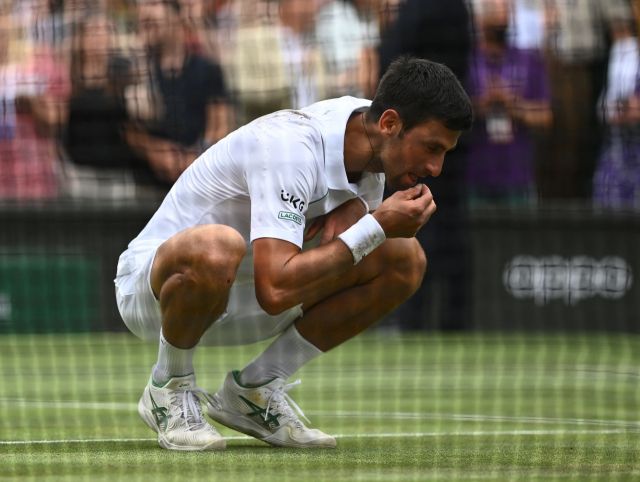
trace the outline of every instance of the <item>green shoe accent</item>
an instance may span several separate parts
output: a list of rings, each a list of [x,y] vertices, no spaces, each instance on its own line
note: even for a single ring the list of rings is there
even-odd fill
[[[266,409],[258,406],[247,399],[241,395],[238,396],[255,411],[244,414],[255,419],[256,420],[268,429],[274,429],[280,427],[279,418],[283,415],[279,413],[276,413],[271,412],[268,416],[266,413]]]
[[[161,429],[161,425],[164,425],[163,431],[166,431],[169,418],[172,418],[172,415],[167,415],[168,407],[159,407],[156,403],[150,392],[149,394],[150,399],[154,408],[151,411],[156,421],[158,428]]]
[[[234,370],[232,371],[234,378],[235,382],[241,387],[247,389],[259,388],[267,385],[277,378],[278,377],[275,377],[267,382],[264,383],[259,385],[249,387],[244,385],[240,382],[239,376],[240,372],[239,370]]]

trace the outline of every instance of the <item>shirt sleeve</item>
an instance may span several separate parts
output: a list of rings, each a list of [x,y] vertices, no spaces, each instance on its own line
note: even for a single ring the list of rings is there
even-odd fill
[[[251,230],[250,241],[260,238],[272,238],[281,239],[302,247],[306,213],[309,201],[314,191],[317,177],[313,150],[313,146],[303,140],[287,140],[280,137],[279,139],[263,140],[258,141],[258,146],[253,151],[255,156],[246,172],[251,205]]]

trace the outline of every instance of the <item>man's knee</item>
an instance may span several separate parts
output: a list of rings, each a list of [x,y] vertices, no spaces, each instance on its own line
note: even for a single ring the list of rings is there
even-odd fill
[[[427,267],[427,259],[423,249],[415,238],[410,238],[406,239],[398,239],[394,248],[389,255],[388,264],[391,275],[393,279],[392,283],[396,284],[402,287],[402,291],[408,297],[417,291],[421,284]]]
[[[410,289],[412,294],[417,291],[421,284],[427,267],[427,259],[423,249],[420,244],[415,238],[408,239],[410,247],[407,249],[405,258],[403,261],[402,265],[405,282]]]
[[[200,251],[192,254],[191,258],[180,273],[182,276],[182,281],[186,289],[207,293],[222,292],[228,290],[234,282],[239,262],[235,262],[234,256],[230,254],[226,257],[223,253],[215,252]]]
[[[184,254],[192,257],[198,261],[205,263],[209,266],[217,267],[227,264],[238,266],[245,254],[246,250],[246,245],[242,236],[234,229],[230,227],[222,225],[201,225],[190,229],[188,233],[184,232],[187,236],[186,242],[181,243]]]
[[[178,290],[187,290],[193,295],[201,294],[205,296],[212,293],[228,291],[234,281],[238,267],[246,251],[246,245],[241,235],[233,229],[223,225],[202,225],[190,229],[176,235],[159,248],[152,272],[152,284],[155,294],[159,297],[162,292]]]

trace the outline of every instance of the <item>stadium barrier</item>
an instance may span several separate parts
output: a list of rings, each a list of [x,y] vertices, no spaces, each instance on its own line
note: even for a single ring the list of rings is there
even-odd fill
[[[588,209],[502,209],[471,210],[469,229],[473,254],[473,314],[471,329],[481,331],[565,331],[582,330],[638,333],[640,329],[635,319],[640,311],[640,288],[633,278],[640,269],[640,218],[630,213],[599,212]],[[80,203],[62,202],[41,205],[4,204],[0,208],[0,333],[40,333],[106,331],[125,331],[115,303],[113,282],[119,255],[146,224],[158,206],[158,202]]]
[[[640,218],[632,213],[619,213],[595,211],[591,209],[550,209],[522,210],[497,209],[472,212],[470,225],[473,255],[473,327],[478,330],[570,331],[587,330],[591,331],[640,332],[636,317],[640,307],[640,288],[633,275],[640,272]]]

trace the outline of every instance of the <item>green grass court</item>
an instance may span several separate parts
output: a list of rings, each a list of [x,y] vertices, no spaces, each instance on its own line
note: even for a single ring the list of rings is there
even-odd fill
[[[554,335],[394,335],[376,331],[348,343],[309,364],[297,376],[304,383],[289,392],[316,428],[339,437],[337,450],[314,451],[274,448],[221,427],[220,432],[229,438],[227,452],[179,453],[161,450],[150,431],[138,417],[136,406],[157,354],[157,347],[125,334],[49,335],[0,335],[0,480],[118,481],[123,480],[326,481],[353,480],[640,480],[640,337],[632,335],[578,334]],[[248,347],[200,349],[195,357],[199,386],[215,393],[229,369],[240,368],[265,346],[257,345]]]

